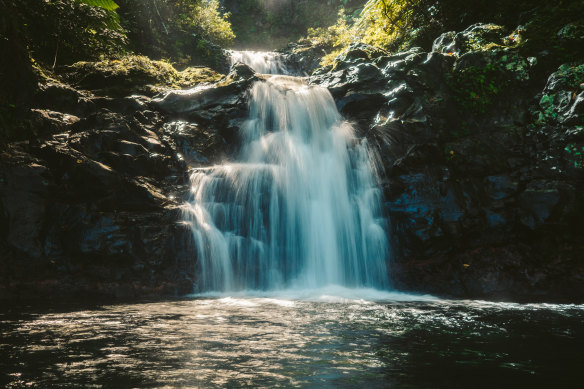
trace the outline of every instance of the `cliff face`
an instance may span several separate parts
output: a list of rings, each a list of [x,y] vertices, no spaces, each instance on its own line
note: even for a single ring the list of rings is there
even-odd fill
[[[584,294],[581,286],[584,279],[584,173],[584,63],[550,56],[544,49],[530,56],[521,50],[522,28],[509,32],[496,25],[474,25],[461,32],[449,32],[436,39],[431,53],[418,48],[394,55],[362,44],[349,47],[330,68],[315,71],[309,82],[329,88],[342,114],[357,125],[359,137],[365,137],[378,156],[393,249],[390,271],[395,288],[460,297],[582,301]],[[130,76],[91,75],[92,65],[72,67],[66,78],[74,87],[62,83],[46,82],[34,96],[26,123],[31,135],[4,145],[0,153],[0,298],[84,296],[129,297],[189,294],[197,280],[195,249],[190,229],[182,222],[181,204],[189,195],[189,169],[228,159],[238,147],[238,127],[247,115],[247,89],[260,78],[249,68],[239,64],[227,77],[189,93],[164,90],[145,83],[184,85],[202,80],[168,72],[167,78],[130,80]],[[316,63],[312,49],[291,47],[287,56],[300,71],[311,72]],[[569,48],[584,38],[580,25],[567,25],[557,32],[556,43]],[[205,73],[205,81],[213,81],[217,76]]]
[[[196,279],[194,249],[190,227],[182,222],[181,205],[189,195],[188,168],[220,161],[235,147],[237,119],[246,115],[245,90],[251,81],[235,72],[223,80],[224,86],[208,88],[198,95],[171,94],[164,99],[153,99],[145,95],[112,98],[123,90],[152,94],[157,90],[139,77],[131,83],[133,69],[125,76],[122,88],[111,88],[111,74],[105,72],[99,82],[87,84],[92,77],[79,77],[93,92],[77,90],[63,83],[46,83],[35,95],[31,111],[22,127],[30,130],[34,139],[10,142],[0,152],[0,298],[119,297],[178,295],[191,292]],[[76,79],[83,70],[82,66],[69,78]],[[254,73],[248,69],[248,79]]]
[[[431,53],[416,48],[394,55],[363,45],[351,46],[335,63],[330,71],[317,71],[311,82],[328,87],[336,99],[339,111],[359,125],[361,133],[378,153],[383,172],[387,214],[391,223],[395,249],[391,274],[398,288],[462,297],[511,298],[548,298],[583,299],[581,287],[584,277],[583,210],[584,168],[581,154],[583,147],[584,67],[581,62],[571,62],[546,70],[546,52],[539,57],[525,57],[517,48],[504,42],[514,35],[504,35],[502,27],[491,25],[474,25],[464,31],[447,33],[436,39]]]

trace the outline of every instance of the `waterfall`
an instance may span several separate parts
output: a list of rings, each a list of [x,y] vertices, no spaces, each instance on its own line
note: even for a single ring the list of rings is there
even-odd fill
[[[273,52],[243,51],[230,51],[230,60],[232,65],[238,62],[241,62],[246,64],[259,73],[266,74],[285,74],[288,72],[280,54]]]
[[[389,253],[384,220],[381,210],[381,191],[378,186],[373,162],[365,140],[356,140],[352,126],[342,119],[328,90],[317,86],[309,86],[300,78],[272,74],[253,84],[249,101],[249,117],[240,130],[243,146],[236,162],[196,169],[191,176],[192,198],[186,209],[186,218],[191,224],[197,248],[197,257],[200,268],[199,291],[270,290],[288,288],[313,288],[331,286],[388,288],[386,263]]]

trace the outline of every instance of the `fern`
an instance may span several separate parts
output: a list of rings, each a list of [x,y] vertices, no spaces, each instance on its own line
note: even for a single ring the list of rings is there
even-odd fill
[[[115,11],[115,10],[120,7],[112,0],[77,0],[78,2],[86,4],[91,6],[98,7],[102,8],[108,11]]]

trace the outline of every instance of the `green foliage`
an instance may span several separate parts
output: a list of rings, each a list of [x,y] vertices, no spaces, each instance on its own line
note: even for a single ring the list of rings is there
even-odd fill
[[[119,7],[114,1],[110,0],[77,0],[78,2],[86,4],[90,6],[93,6],[102,8],[109,11],[114,11]]]
[[[162,88],[176,88],[189,87],[201,83],[218,81],[223,76],[207,68],[188,68],[181,72],[177,71],[169,62],[152,60],[145,56],[129,55],[116,59],[107,59],[89,62],[84,61],[76,63],[67,68],[64,78],[68,81],[84,89],[88,89],[98,94],[113,96],[125,96],[135,93],[150,95],[157,93]]]
[[[454,93],[454,97],[462,111],[469,111],[478,114],[485,113],[489,107],[493,104],[497,96],[506,88],[510,85],[510,81],[503,67],[499,64],[488,64],[482,67],[471,66],[453,75],[448,79],[448,83]]]
[[[508,27],[516,27],[520,13],[548,3],[543,0],[517,0],[513,2],[506,0],[477,0],[470,3],[466,0],[368,0],[360,14],[349,17],[344,14],[339,17],[335,25],[327,29],[314,29],[309,32],[308,38],[315,42],[325,41],[332,45],[332,52],[323,60],[323,65],[330,64],[336,55],[351,43],[360,42],[383,48],[390,51],[404,50],[413,46],[420,46],[429,50],[432,42],[440,33],[448,31],[460,31],[476,22],[499,24]]]
[[[221,48],[217,45],[228,46],[235,37],[229,22],[229,14],[222,12],[219,2],[215,0],[116,0],[120,7],[118,11],[121,18],[121,23],[128,32],[131,48],[137,53],[158,59],[167,58],[177,63],[180,68],[191,65],[205,65],[220,70],[224,67]]]
[[[584,64],[577,65],[575,64],[563,64],[558,69],[549,79],[551,87],[545,91],[540,98],[538,106],[534,112],[535,120],[535,125],[556,124],[565,119],[569,114],[569,110],[572,103],[583,87],[584,83]],[[584,124],[584,117],[580,114],[580,124]]]
[[[584,168],[584,146],[579,146],[574,144],[570,144],[563,149],[566,153],[568,162],[573,168],[580,169]],[[577,127],[582,131],[582,127]]]
[[[235,39],[235,35],[232,30],[229,21],[230,13],[221,14],[219,8],[219,2],[216,0],[208,0],[200,2],[192,9],[190,14],[192,18],[185,23],[184,29],[194,29],[198,28],[202,30],[205,37],[212,42],[224,46],[228,46]]]
[[[127,42],[125,32],[120,25],[118,16],[116,12],[105,8],[93,6],[78,1],[68,0],[54,0],[50,1],[36,0],[31,0],[21,7],[22,22],[25,26],[25,32],[31,54],[41,64],[49,67],[68,64],[84,59],[96,59],[102,56],[118,55],[124,53]]]

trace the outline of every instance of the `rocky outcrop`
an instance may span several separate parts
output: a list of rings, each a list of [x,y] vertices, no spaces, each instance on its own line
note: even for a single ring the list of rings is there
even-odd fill
[[[170,63],[163,61],[155,61],[143,56],[125,56],[120,59],[106,60],[94,62],[78,62],[63,69],[62,76],[65,80],[81,90],[88,90],[103,96],[121,97],[136,94],[152,96],[168,88],[186,88],[203,83],[211,83],[221,79],[222,75],[206,67],[190,67],[178,72]]]
[[[550,75],[545,88],[534,74],[536,59],[523,57],[515,47],[504,47],[500,28],[490,25],[476,25],[461,33],[447,33],[435,42],[435,51],[428,53],[416,48],[393,56],[363,45],[353,45],[337,58],[331,70],[317,71],[310,82],[328,87],[343,114],[357,124],[359,132],[368,139],[381,164],[387,214],[390,218],[394,250],[391,275],[397,288],[457,297],[509,298],[583,300],[581,285],[584,280],[583,207],[584,174],[582,159],[581,64],[565,64]]]
[[[189,194],[189,168],[221,159],[231,151],[226,137],[234,137],[235,122],[246,113],[245,89],[256,75],[249,68],[240,65],[218,86],[200,86],[197,92],[169,92],[154,99],[138,95],[116,98],[99,96],[58,83],[44,85],[36,95],[28,125],[35,137],[7,144],[0,153],[0,299],[72,297],[134,297],[177,295],[191,293],[197,280],[195,250],[190,227],[182,222],[182,204]],[[184,96],[191,102],[205,102],[185,109]],[[128,92],[136,89],[129,85]]]

